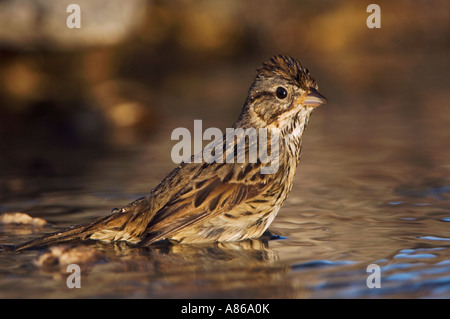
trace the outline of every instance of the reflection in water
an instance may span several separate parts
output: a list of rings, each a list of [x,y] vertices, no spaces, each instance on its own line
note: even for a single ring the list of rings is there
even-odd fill
[[[113,254],[106,254],[112,263],[103,267],[113,275],[106,286],[115,286],[121,283],[116,278],[121,278],[122,274],[134,274],[142,280],[132,288],[134,294],[146,296],[179,297],[212,297],[238,295],[245,296],[260,295],[289,270],[287,266],[281,266],[276,263],[278,259],[276,252],[268,248],[267,242],[252,240],[239,243],[223,243],[208,245],[160,245],[146,249],[117,249]]]
[[[136,297],[222,297],[226,296],[247,297],[264,296],[289,270],[289,265],[277,264],[278,258],[276,251],[269,248],[267,241],[257,240],[249,240],[237,243],[221,243],[205,245],[184,245],[164,243],[145,248],[135,248],[122,244],[108,245],[97,243],[90,245],[62,245],[52,247],[34,255],[31,263],[22,264],[20,268],[28,269],[28,273],[19,281],[30,285],[27,296],[32,297],[76,296],[81,297],[97,296],[114,297],[129,295]],[[66,270],[69,264],[78,264],[81,268],[83,290],[76,292],[67,290],[65,283],[68,274]],[[11,287],[3,286],[1,297],[11,297]],[[12,253],[4,253],[5,257],[12,260],[18,257]],[[45,292],[47,285],[53,288],[47,296]],[[27,251],[25,260],[32,256]]]

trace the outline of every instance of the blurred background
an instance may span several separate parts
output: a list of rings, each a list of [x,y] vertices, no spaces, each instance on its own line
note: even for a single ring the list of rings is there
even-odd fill
[[[148,193],[176,164],[171,161],[171,132],[178,127],[193,128],[194,119],[203,119],[203,127],[230,128],[238,116],[257,67],[276,54],[287,54],[296,58],[311,71],[328,103],[314,112],[304,138],[303,156],[292,193],[272,226],[288,240],[271,242],[269,251],[261,250],[271,261],[241,250],[237,265],[201,252],[195,262],[182,254],[179,261],[159,274],[160,266],[146,265],[165,256],[146,258],[142,277],[130,283],[116,275],[94,296],[123,296],[124,291],[142,296],[349,297],[378,294],[401,296],[450,296],[448,252],[450,209],[450,93],[449,89],[450,3],[444,0],[427,1],[293,0],[270,1],[204,0],[191,1],[127,0],[1,0],[0,5],[0,212],[22,211],[45,219],[57,228],[88,221]],[[0,284],[3,297],[44,296],[40,277],[32,274],[28,289],[14,271],[33,258],[31,253],[4,260],[0,265],[14,274]],[[389,289],[368,291],[365,285],[365,266],[373,261],[381,264],[384,273],[392,273],[392,280],[382,281]],[[37,236],[42,230],[2,227],[0,231],[0,243],[16,244]],[[381,29],[368,29],[366,7],[373,2],[381,7]],[[81,29],[67,29],[67,5],[77,3],[81,9]],[[253,264],[273,275],[258,277],[247,269]],[[61,288],[49,289],[46,296],[61,296]],[[179,264],[189,265],[187,275],[180,275]],[[148,272],[156,271],[149,285]],[[98,272],[100,283],[107,272]]]

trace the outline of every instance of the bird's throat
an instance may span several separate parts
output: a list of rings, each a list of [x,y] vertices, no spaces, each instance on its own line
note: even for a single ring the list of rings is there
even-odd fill
[[[310,108],[302,108],[296,115],[290,118],[282,128],[282,134],[286,149],[290,157],[298,164],[300,160],[302,141],[303,134],[308,123],[311,112]]]

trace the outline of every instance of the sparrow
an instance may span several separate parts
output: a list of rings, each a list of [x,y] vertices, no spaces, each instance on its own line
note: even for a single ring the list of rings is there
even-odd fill
[[[292,188],[296,170],[300,160],[303,134],[313,110],[327,101],[318,91],[318,86],[308,70],[292,57],[277,54],[259,67],[237,120],[232,128],[243,128],[268,129],[278,137],[277,161],[278,169],[271,174],[263,174],[261,168],[268,164],[260,158],[253,162],[246,158],[243,163],[219,161],[183,162],[166,176],[149,194],[132,202],[120,209],[116,209],[110,214],[87,223],[40,237],[15,247],[15,251],[75,240],[96,240],[109,243],[122,241],[135,246],[144,247],[163,240],[181,244],[198,243],[231,242],[259,238],[266,232],[281,208]],[[224,141],[223,148],[230,147]]]

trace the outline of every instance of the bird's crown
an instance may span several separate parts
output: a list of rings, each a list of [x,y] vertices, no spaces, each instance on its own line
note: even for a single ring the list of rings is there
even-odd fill
[[[308,69],[304,67],[295,59],[289,56],[277,55],[272,57],[269,61],[263,63],[261,67],[257,69],[256,81],[261,80],[264,78],[279,78],[284,80],[291,84],[295,85],[306,90],[312,87],[317,89],[317,83],[310,73]]]

